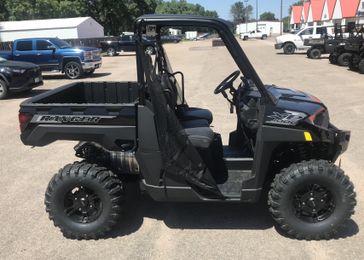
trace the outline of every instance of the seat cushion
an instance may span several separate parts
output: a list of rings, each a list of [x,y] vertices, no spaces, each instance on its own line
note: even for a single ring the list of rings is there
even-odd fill
[[[212,112],[206,109],[190,107],[181,107],[177,109],[177,117],[182,121],[186,121],[190,120],[201,119],[205,120],[210,124],[211,124],[213,120],[213,117]]]
[[[209,127],[209,125],[210,125],[208,121],[203,119],[198,119],[194,120],[180,121],[181,124],[184,129],[192,128]]]
[[[199,148],[209,148],[214,139],[215,134],[214,133],[210,127],[197,127],[195,128],[190,128],[184,129],[184,130],[193,146]]]

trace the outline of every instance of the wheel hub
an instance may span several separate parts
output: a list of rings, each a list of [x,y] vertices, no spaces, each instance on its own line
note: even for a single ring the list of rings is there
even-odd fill
[[[321,185],[315,184],[310,184],[312,185],[307,185],[296,193],[293,202],[294,203],[295,215],[302,220],[312,223],[322,221],[328,218],[332,213],[335,208],[333,197],[330,191]]]
[[[98,195],[91,190],[82,186],[80,186],[73,189],[67,193],[64,203],[64,213],[70,218],[74,221],[80,223],[89,223],[96,220],[102,212],[102,203]]]

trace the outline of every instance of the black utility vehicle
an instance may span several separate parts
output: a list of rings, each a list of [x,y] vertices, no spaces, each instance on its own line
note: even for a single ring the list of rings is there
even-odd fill
[[[127,34],[129,35],[124,35],[120,36],[117,40],[109,40],[100,42],[100,45],[103,51],[107,53],[108,56],[115,56],[119,54],[117,53],[124,52],[136,52],[135,37],[136,36],[132,35]],[[148,39],[145,37],[143,37],[145,52],[149,54],[154,54],[155,52],[154,46],[156,41]]]
[[[43,80],[41,70],[39,66],[29,62],[9,61],[0,57],[0,99],[3,99],[7,97],[9,93],[25,92],[31,90],[36,87],[43,85]]]
[[[332,64],[335,64],[346,67],[350,65],[350,61],[352,57],[352,55],[359,52],[360,47],[364,41],[363,42],[363,38],[364,28],[359,28],[354,24],[352,24],[352,25],[348,27],[348,31],[349,37],[345,39],[342,37],[345,40],[343,41],[340,40],[340,44],[338,44],[330,54],[329,59]]]
[[[156,201],[213,202],[229,203],[234,202],[244,202],[255,203],[268,192],[268,206],[273,217],[281,228],[294,237],[308,239],[330,238],[353,213],[356,202],[353,185],[340,167],[334,164],[337,159],[348,147],[350,132],[340,130],[330,123],[328,110],[322,102],[309,94],[271,85],[264,85],[231,31],[228,23],[223,20],[205,17],[149,15],[138,18],[135,25],[136,34],[138,82],[92,82],[76,83],[61,87],[25,101],[21,105],[19,117],[23,144],[34,146],[43,146],[57,140],[77,140],[81,141],[75,148],[76,154],[82,161],[66,165],[51,179],[45,195],[46,209],[50,217],[66,237],[84,239],[101,237],[115,225],[123,211],[128,211],[123,202],[125,185],[129,181],[138,181],[142,189]],[[210,125],[213,120],[211,112],[204,108],[189,107],[184,97],[184,77],[182,72],[173,72],[159,38],[162,28],[178,26],[208,27],[216,30],[239,68],[220,83],[213,94],[221,94],[236,112],[236,129],[230,133],[229,144],[223,145],[219,134],[214,132]],[[156,36],[156,55],[152,57],[144,52],[145,47],[142,35],[147,32]],[[237,79],[242,79],[237,89],[232,85]],[[177,79],[182,79],[180,89]]]
[[[337,47],[341,46],[345,46],[345,39],[343,36],[343,28],[345,27],[339,26],[335,26],[335,33],[334,37],[331,36],[327,34],[322,37],[318,39],[310,38],[305,40],[304,43],[305,46],[311,46],[309,50],[308,48],[307,54],[308,58],[315,59],[320,59],[322,54],[330,54],[334,52]]]
[[[345,47],[353,52],[349,60],[349,68],[352,70],[357,71],[357,70],[362,74],[364,74],[364,38],[360,39]]]

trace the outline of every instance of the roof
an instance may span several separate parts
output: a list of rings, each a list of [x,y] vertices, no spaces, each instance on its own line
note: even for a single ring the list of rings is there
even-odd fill
[[[312,14],[313,21],[321,21],[323,11],[325,2],[325,0],[311,0],[311,4]]]
[[[293,22],[294,24],[298,24],[301,23],[301,18],[302,14],[303,6],[293,6],[292,8],[292,12]]]
[[[77,17],[75,18],[70,18],[50,19],[32,20],[12,21],[0,22],[0,31],[4,32],[5,31],[13,31],[34,30],[51,29],[70,28],[74,28],[89,19],[93,19],[90,17]]]
[[[360,0],[341,0],[341,2],[342,14],[343,18],[355,17],[357,13],[358,8]]]
[[[339,0],[327,0],[327,4],[329,15],[329,19],[332,19],[333,15],[333,14],[335,7],[337,1],[341,1]]]
[[[303,6],[304,18],[304,22],[307,22],[310,8],[311,3],[309,2],[305,2]]]

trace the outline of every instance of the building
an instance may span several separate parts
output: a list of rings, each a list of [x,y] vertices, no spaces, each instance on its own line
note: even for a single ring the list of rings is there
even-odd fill
[[[281,22],[277,21],[258,21],[258,24],[257,22],[253,22],[238,24],[236,28],[236,34],[239,34],[256,30],[257,29],[263,32],[265,32],[271,34],[279,34],[281,30],[281,26],[282,26]]]
[[[37,20],[12,21],[0,22],[0,41],[7,42],[13,41],[20,38],[49,37],[57,37],[61,39],[72,39],[93,38],[104,37],[104,30],[102,26],[91,17],[79,17],[77,18],[47,19]]]
[[[293,6],[291,16],[291,20],[290,24],[292,29],[302,28],[307,26],[318,25],[323,25],[332,26],[336,24],[344,25],[348,25],[349,23],[364,24],[364,0],[312,0],[304,2],[302,6]],[[297,17],[301,16],[301,21],[297,24],[298,20]]]

